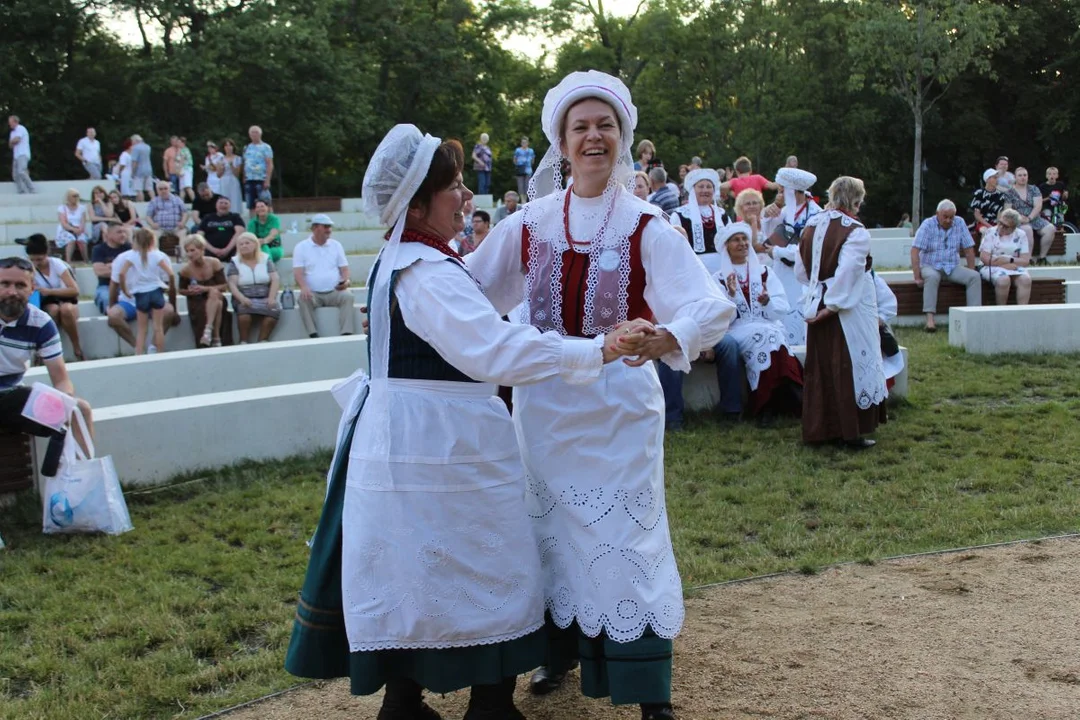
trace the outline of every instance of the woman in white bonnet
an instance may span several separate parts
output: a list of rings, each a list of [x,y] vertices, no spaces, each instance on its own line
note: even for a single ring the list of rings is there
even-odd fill
[[[710,273],[719,271],[719,249],[714,242],[718,229],[730,222],[724,210],[716,204],[720,182],[719,175],[715,170],[707,168],[698,168],[687,173],[683,186],[688,195],[688,202],[670,215],[672,224],[683,228],[686,232],[694,251]]]
[[[805,193],[817,180],[816,176],[808,171],[786,166],[777,171],[775,182],[782,187],[784,203],[779,215],[779,226],[770,236],[766,245],[754,248],[767,254],[772,258],[772,268],[784,286],[791,309],[783,320],[787,335],[786,342],[789,346],[804,345],[806,341],[806,324],[799,307],[799,302],[805,289],[795,276],[794,268],[799,249],[799,241],[803,231],[810,219],[821,212],[821,207]]]
[[[472,687],[466,720],[522,720],[512,701],[516,675],[538,666],[545,658],[543,581],[524,499],[525,477],[512,421],[495,392],[496,384],[523,384],[556,377],[576,388],[601,379],[603,363],[616,359],[618,340],[641,341],[643,322],[616,329],[598,342],[503,322],[447,242],[464,228],[464,208],[472,196],[461,179],[465,156],[459,143],[426,136],[409,124],[392,128],[371,159],[363,183],[364,208],[393,229],[370,277],[370,379],[361,371],[334,389],[344,410],[326,496],[296,616],[285,668],[295,675],[316,678],[349,677],[353,694],[373,694],[386,685],[378,720],[438,720],[439,714],[422,701],[423,690],[441,693]]]
[[[523,322],[570,337],[595,337],[629,319],[654,317],[659,324],[636,348],[638,359],[605,365],[600,382],[575,388],[555,377],[514,391],[514,418],[530,480],[527,498],[542,559],[551,644],[547,665],[532,678],[534,692],[551,691],[580,655],[582,691],[590,697],[610,697],[614,704],[640,704],[645,720],[674,719],[670,693],[672,640],[681,628],[684,615],[681,584],[671,545],[664,498],[664,402],[653,359],[685,371],[702,350],[718,344],[734,312],[684,239],[652,206],[631,194],[633,132],[638,115],[625,84],[608,74],[593,71],[571,73],[546,95],[541,123],[551,146],[530,182],[530,204],[501,223],[467,262],[499,313],[523,303]],[[563,190],[560,168],[563,158],[572,165],[574,184]]]

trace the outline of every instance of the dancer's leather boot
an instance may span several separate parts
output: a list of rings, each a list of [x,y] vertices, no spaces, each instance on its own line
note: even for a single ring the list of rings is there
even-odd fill
[[[382,706],[377,716],[377,720],[442,720],[440,714],[425,703],[422,697],[423,688],[417,683],[408,679],[396,679],[387,682]]]

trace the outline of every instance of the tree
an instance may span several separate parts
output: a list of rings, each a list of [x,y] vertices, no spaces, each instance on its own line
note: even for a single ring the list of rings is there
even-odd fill
[[[1006,43],[1005,8],[979,0],[873,0],[865,5],[863,15],[850,36],[850,49],[854,66],[861,69],[852,76],[853,86],[860,87],[868,80],[876,91],[898,97],[911,112],[914,125],[913,187],[911,216],[914,226],[920,222],[922,210],[923,131],[926,115],[957,78],[970,70],[980,74],[991,74],[992,52]]]

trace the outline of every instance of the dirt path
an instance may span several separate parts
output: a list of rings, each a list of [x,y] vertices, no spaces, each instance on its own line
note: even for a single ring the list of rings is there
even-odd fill
[[[676,644],[674,699],[679,720],[771,718],[1026,720],[1080,718],[1080,540],[1058,540],[831,570],[814,577],[788,577],[713,589],[688,600],[687,624]],[[352,698],[342,681],[299,690],[228,715],[228,720],[364,719],[376,717],[379,698]],[[627,720],[640,717],[638,711],[582,698],[573,683],[544,700],[527,696],[519,680],[519,707],[532,720]],[[458,720],[464,714],[465,692],[430,700],[447,720]]]

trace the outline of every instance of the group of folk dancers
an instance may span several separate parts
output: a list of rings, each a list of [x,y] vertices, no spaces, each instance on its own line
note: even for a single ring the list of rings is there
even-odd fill
[[[392,128],[372,157],[363,183],[364,206],[392,230],[369,279],[369,375],[361,371],[334,389],[343,411],[323,509],[297,611],[285,668],[305,678],[349,677],[354,695],[386,690],[377,720],[431,720],[439,717],[422,695],[472,688],[465,720],[516,720],[524,717],[512,702],[517,675],[540,667],[530,682],[536,692],[550,691],[579,663],[583,694],[641,707],[642,720],[674,719],[671,701],[672,643],[684,623],[682,590],[667,523],[664,484],[664,402],[655,362],[685,373],[702,350],[717,346],[740,312],[771,305],[759,296],[780,294],[775,283],[748,280],[750,299],[713,279],[685,238],[652,206],[628,192],[637,112],[624,83],[593,70],[567,75],[544,99],[542,125],[551,147],[530,180],[530,202],[500,224],[465,261],[447,243],[463,229],[465,205],[473,195],[463,184],[464,152],[456,141],[444,142],[406,124]],[[815,328],[838,327],[822,351],[832,354],[849,333],[848,315],[861,313],[855,279],[842,287],[859,223],[842,209],[823,212],[812,242],[799,250],[795,267],[817,291],[807,364],[810,373]],[[879,356],[846,377],[856,424],[863,409],[859,374],[883,378]],[[513,386],[513,417],[495,394],[496,385]],[[715,271],[739,273],[741,256],[736,249]],[[757,267],[746,231],[746,268]],[[574,171],[569,189],[560,174],[567,161]],[[837,367],[826,367],[839,386]]]

